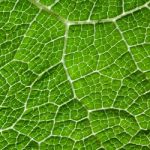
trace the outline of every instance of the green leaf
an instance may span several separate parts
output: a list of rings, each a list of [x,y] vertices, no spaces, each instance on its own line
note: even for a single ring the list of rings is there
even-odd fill
[[[150,0],[144,0],[59,0],[0,0],[0,87],[0,149],[3,150],[103,150],[150,150]]]

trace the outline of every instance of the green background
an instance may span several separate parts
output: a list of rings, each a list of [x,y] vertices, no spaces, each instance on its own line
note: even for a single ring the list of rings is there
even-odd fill
[[[107,150],[150,150],[150,1],[146,0],[42,0],[38,1],[32,0],[0,0],[0,104],[0,149],[5,150]]]

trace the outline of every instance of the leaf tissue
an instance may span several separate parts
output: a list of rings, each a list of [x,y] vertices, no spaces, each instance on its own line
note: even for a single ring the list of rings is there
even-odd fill
[[[0,0],[0,150],[150,150],[150,0]]]

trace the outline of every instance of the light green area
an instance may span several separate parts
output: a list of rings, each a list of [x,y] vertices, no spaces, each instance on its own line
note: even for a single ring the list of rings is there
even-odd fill
[[[0,103],[0,150],[150,150],[150,1],[146,0],[40,0],[1,0],[0,3]]]

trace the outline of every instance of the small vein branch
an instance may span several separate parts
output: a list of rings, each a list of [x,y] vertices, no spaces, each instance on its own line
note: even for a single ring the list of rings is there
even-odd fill
[[[73,81],[70,76],[65,62],[66,51],[67,45],[68,36],[69,30],[69,24],[66,22],[65,28],[66,27],[64,38],[64,46],[63,50],[62,59],[61,61],[63,65],[64,69],[66,73],[67,78],[69,82],[70,83],[74,98],[77,98],[74,88],[73,83]]]
[[[136,61],[135,60],[133,55],[130,49],[130,47],[127,42],[124,36],[119,27],[117,23],[115,22],[116,27],[122,38],[122,39],[127,47],[127,49],[131,57],[134,62],[135,65],[138,70],[140,70],[140,69]]]
[[[47,12],[55,17],[60,21],[63,23],[65,22],[65,19],[61,16],[55,12],[50,9],[48,9],[50,8],[42,4],[35,0],[27,0],[30,2],[38,8]]]

